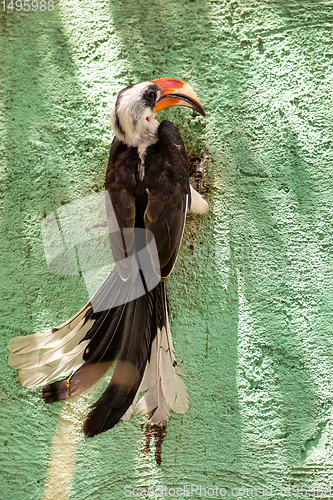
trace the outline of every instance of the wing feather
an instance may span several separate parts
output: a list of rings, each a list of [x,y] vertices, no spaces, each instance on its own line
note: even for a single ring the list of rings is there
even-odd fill
[[[146,173],[146,186],[148,193],[147,206],[144,215],[144,221],[146,229],[150,230],[154,235],[160,261],[162,277],[166,277],[170,273],[177,258],[185,223],[189,190],[189,183],[188,162],[184,145],[180,135],[175,125],[167,121],[163,121],[160,125],[158,131],[159,141],[148,149],[145,157]]]

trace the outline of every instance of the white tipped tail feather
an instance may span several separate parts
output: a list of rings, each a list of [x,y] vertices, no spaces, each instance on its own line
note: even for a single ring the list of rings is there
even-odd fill
[[[154,411],[149,423],[154,424],[165,424],[169,419],[171,411],[182,414],[186,412],[188,408],[188,395],[186,387],[180,375],[184,375],[178,366],[174,355],[174,351],[167,313],[167,308],[165,303],[166,319],[166,325],[157,329],[157,334],[152,344],[150,360],[146,367],[143,380],[132,406],[124,416],[124,420],[129,418],[135,406],[135,411],[141,414],[146,414]],[[146,391],[140,400],[136,403],[139,393]]]
[[[154,424],[165,424],[169,419],[171,411],[182,414],[186,412],[188,408],[188,395],[186,387],[180,376],[184,373],[177,367],[172,346],[168,343],[172,338],[168,336],[166,328],[162,327],[162,330],[158,329],[157,335],[153,343],[151,360],[147,366],[140,392],[146,391],[145,395],[137,402],[135,409],[138,413],[145,414],[154,411],[149,423]]]

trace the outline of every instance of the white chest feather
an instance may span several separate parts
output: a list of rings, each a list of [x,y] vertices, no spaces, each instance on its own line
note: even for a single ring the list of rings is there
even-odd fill
[[[147,147],[151,144],[149,143],[143,143],[138,146],[138,152],[140,160],[139,164],[138,165],[138,170],[139,180],[141,180],[142,181],[145,175],[145,156]]]

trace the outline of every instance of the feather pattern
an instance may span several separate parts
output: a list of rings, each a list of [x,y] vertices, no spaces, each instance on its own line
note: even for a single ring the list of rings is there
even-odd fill
[[[98,381],[107,371],[111,366],[113,362],[101,362],[97,363],[86,363],[81,366],[68,378],[43,386],[43,397],[46,403],[51,403],[56,401],[63,400],[85,391]]]
[[[133,301],[129,302],[126,306],[122,331],[122,341],[116,365],[109,385],[99,400],[95,403],[84,424],[84,433],[91,437],[113,427],[123,416],[132,404],[140,385],[150,353],[152,341],[152,336],[156,335],[154,324],[157,300],[164,283],[160,283],[155,289]]]
[[[150,420],[150,424],[161,424],[165,423],[169,420],[170,410],[179,413],[185,413],[188,408],[188,395],[186,387],[180,375],[183,375],[182,371],[178,368],[174,353],[167,312],[166,299],[164,294],[164,315],[165,323],[162,327],[157,329],[157,334],[152,345],[150,360],[147,366],[139,392],[147,391],[137,404],[135,409],[139,413],[144,414],[155,411]]]
[[[86,321],[83,319],[75,328],[66,335],[57,339],[49,336],[50,340],[47,344],[43,344],[44,338],[34,351],[30,351],[26,353],[22,353],[21,351],[12,353],[9,357],[9,363],[12,368],[17,369],[26,369],[39,368],[45,365],[49,365],[61,359],[73,351],[81,341],[93,324],[93,320]]]
[[[55,346],[62,341],[63,338],[70,334],[74,335],[79,331],[75,329],[83,319],[91,306],[89,301],[80,311],[67,321],[59,326],[48,330],[25,336],[21,336],[11,339],[8,344],[8,349],[13,353],[20,355],[35,351],[46,346],[50,347],[51,345]],[[9,355],[9,360],[13,359],[13,355]]]
[[[16,369],[20,369],[19,378],[23,386],[31,388],[40,386],[49,382],[55,378],[63,376],[76,369],[84,363],[83,355],[89,341],[81,342],[92,326],[95,320],[88,319],[86,315],[90,309],[90,303],[88,303],[72,318],[58,327],[31,335],[16,338],[11,340],[7,346],[11,353],[8,360],[10,366]]]
[[[22,385],[29,388],[36,387],[46,384],[53,380],[71,372],[79,368],[84,363],[83,356],[84,351],[89,341],[85,341],[76,346],[74,349],[62,357],[56,366],[51,366],[45,365],[39,368],[27,369],[22,369],[19,374],[19,379]]]
[[[108,297],[113,288],[121,288],[121,280],[117,282],[118,273],[112,272],[92,300],[93,304],[99,309],[102,302],[106,301],[110,309],[95,312],[89,311],[88,315],[94,318],[94,322],[82,341],[85,345],[85,349],[83,353],[83,363],[75,368],[75,370],[70,377],[54,382],[43,387],[43,398],[47,403],[51,403],[60,400],[66,399],[87,389],[100,379],[112,365],[118,351],[122,338],[122,327],[125,315],[126,307],[126,303],[120,306],[112,307],[113,301],[117,298],[117,294],[111,293],[111,301]]]

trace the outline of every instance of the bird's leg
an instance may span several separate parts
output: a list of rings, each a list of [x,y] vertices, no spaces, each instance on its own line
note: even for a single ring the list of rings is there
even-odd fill
[[[205,154],[206,152],[203,148],[200,153],[200,158],[201,156],[200,164],[198,161],[196,164],[196,171],[195,176],[196,186],[196,190],[201,194],[202,192],[206,192],[206,190],[202,188],[202,183],[206,165],[209,160],[210,160],[214,161],[212,157]]]

